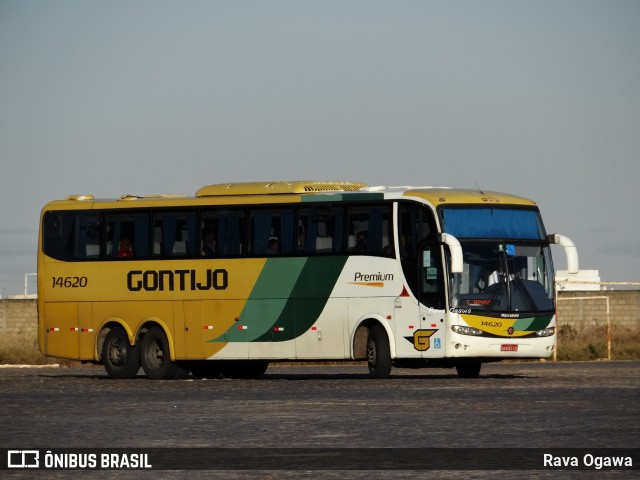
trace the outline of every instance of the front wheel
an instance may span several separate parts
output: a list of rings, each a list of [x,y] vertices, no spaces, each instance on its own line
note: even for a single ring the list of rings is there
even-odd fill
[[[142,340],[140,348],[140,360],[143,370],[149,378],[155,380],[180,378],[186,376],[186,371],[170,359],[170,352],[168,340],[163,330],[158,327],[153,327],[147,331]]]
[[[102,361],[106,371],[110,377],[118,379],[129,379],[135,377],[140,367],[140,361],[138,349],[130,345],[127,334],[122,327],[114,327],[108,333],[105,339],[102,350]]]
[[[392,364],[388,337],[383,327],[379,325],[373,325],[369,330],[366,352],[366,356],[368,364],[370,376],[373,378],[386,378],[390,375]]]

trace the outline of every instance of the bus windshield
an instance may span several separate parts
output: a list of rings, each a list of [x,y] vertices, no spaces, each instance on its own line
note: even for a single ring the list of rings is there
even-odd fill
[[[549,246],[525,242],[515,243],[462,242],[464,264],[462,273],[453,274],[450,295],[452,308],[463,309],[473,313],[483,314],[517,312],[534,312],[553,311],[553,273]]]

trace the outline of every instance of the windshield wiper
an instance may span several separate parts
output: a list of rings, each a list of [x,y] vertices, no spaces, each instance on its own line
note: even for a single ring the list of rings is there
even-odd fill
[[[534,300],[523,281],[520,277],[514,276],[514,285],[519,288],[519,290],[525,295],[521,295],[528,301],[531,311],[535,311],[538,308]]]

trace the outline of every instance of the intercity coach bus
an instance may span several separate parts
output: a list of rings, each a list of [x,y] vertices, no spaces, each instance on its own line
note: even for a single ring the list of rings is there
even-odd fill
[[[554,275],[549,244],[557,243],[565,247],[569,272],[578,271],[576,247],[566,236],[546,234],[535,202],[503,193],[424,187],[370,187],[356,182],[289,182],[218,184],[201,187],[194,196],[157,195],[147,196],[124,195],[118,199],[100,200],[90,195],[75,195],[48,204],[42,209],[38,261],[39,347],[43,355],[102,364],[112,378],[133,378],[141,369],[151,379],[183,378],[190,373],[197,378],[260,378],[271,361],[360,360],[367,363],[371,377],[386,378],[394,367],[410,368],[431,367],[456,368],[459,377],[478,377],[482,363],[506,359],[551,357],[556,339]]]

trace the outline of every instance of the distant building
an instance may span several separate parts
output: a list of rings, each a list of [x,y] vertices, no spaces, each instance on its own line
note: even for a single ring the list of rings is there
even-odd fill
[[[597,282],[601,282],[599,274],[599,270],[581,270],[576,274],[569,274],[567,270],[557,270],[555,279],[560,291],[597,291],[604,290],[603,286]]]

